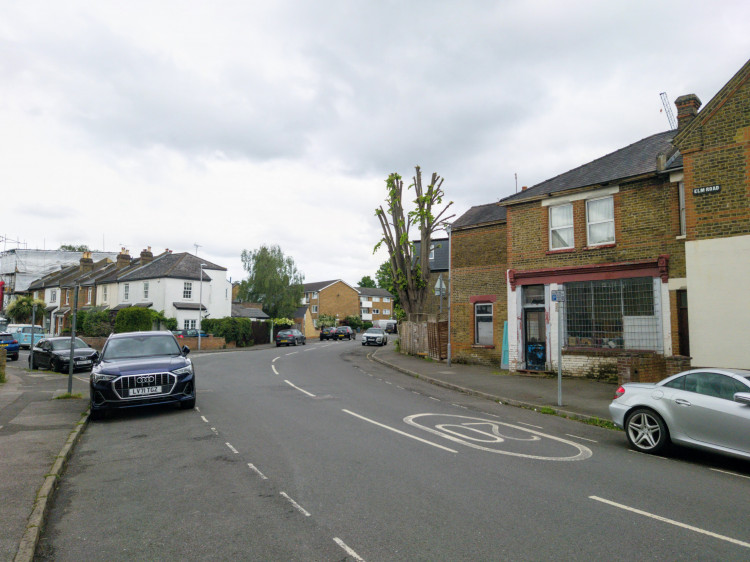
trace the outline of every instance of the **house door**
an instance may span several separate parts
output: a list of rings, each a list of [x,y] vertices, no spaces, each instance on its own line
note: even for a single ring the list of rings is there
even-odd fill
[[[545,370],[546,362],[546,339],[545,310],[542,308],[538,309],[528,308],[524,310],[524,346],[526,358],[526,368],[530,370],[536,370],[541,371]]]
[[[689,335],[688,310],[687,294],[687,290],[677,290],[678,325],[679,355],[690,356]]]

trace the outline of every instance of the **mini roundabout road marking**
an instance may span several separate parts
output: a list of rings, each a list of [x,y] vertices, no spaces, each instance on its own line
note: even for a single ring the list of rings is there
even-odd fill
[[[561,461],[577,461],[584,460],[592,456],[592,450],[576,442],[524,427],[495,420],[460,415],[424,413],[407,416],[403,421],[412,426],[460,444],[487,452],[538,460]],[[526,449],[530,446],[535,447],[546,441],[551,441],[564,445],[557,455],[541,455],[509,450],[503,447]]]

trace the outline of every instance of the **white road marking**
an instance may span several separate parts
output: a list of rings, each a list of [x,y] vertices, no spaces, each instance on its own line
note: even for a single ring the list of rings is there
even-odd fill
[[[292,383],[288,380],[285,380],[284,382],[303,393],[311,397],[315,397],[315,395],[303,389],[298,387]]]
[[[219,435],[218,430],[214,427],[212,427],[210,428],[212,432],[214,432],[217,436]]]
[[[450,404],[456,407],[468,410],[468,407],[454,403]]]
[[[253,464],[249,463],[248,462],[248,467],[259,475],[263,480],[267,480],[268,478],[256,467]]]
[[[666,523],[702,534],[748,548],[750,548],[750,543],[738,540],[693,526],[647,512],[595,496],[589,496],[589,499],[597,501],[628,511],[654,519]]]
[[[209,423],[206,417],[202,415],[201,414],[201,418],[205,423]]]
[[[391,385],[394,383],[387,381],[383,381],[387,384]]]
[[[719,469],[711,468],[710,470],[726,474],[743,478],[750,479],[750,476],[740,474],[728,471],[721,470]]]
[[[85,383],[90,381],[89,380],[88,378],[83,378],[77,375],[73,377],[80,381]]]
[[[592,456],[591,450],[581,444],[530,429],[507,423],[480,418],[450,414],[425,413],[408,416],[403,420],[408,424],[453,441],[470,447],[498,454],[538,460],[561,461],[575,461],[584,460]],[[515,441],[541,441],[542,438],[553,440],[570,446],[578,450],[578,454],[566,457],[553,457],[518,453],[487,447],[487,443],[495,445],[503,442],[507,439]],[[460,423],[440,424],[433,427],[416,422],[417,418],[432,416],[440,418],[454,418],[458,420],[467,420]],[[520,438],[501,434],[499,426],[504,426],[533,435],[529,438]],[[484,429],[489,426],[489,431]]]
[[[432,400],[440,402],[438,401],[442,401],[441,400],[434,397],[430,397],[432,396],[428,397]]]
[[[287,494],[284,492],[280,492],[280,496],[281,495],[287,499],[294,507],[304,515],[308,517],[312,515],[304,509]]]
[[[299,352],[297,351],[288,353],[284,354],[287,356],[293,355]]]
[[[583,440],[588,442],[597,443],[598,443],[598,441],[590,439],[575,435],[571,434],[566,434],[567,436]]]
[[[400,386],[397,385],[397,388],[403,390],[404,390],[404,388]]]
[[[275,375],[279,375],[279,373],[274,365],[272,363],[272,369]]]
[[[239,451],[234,448],[229,442],[227,442],[225,443],[232,452],[236,454],[239,454]]]
[[[416,440],[421,442],[453,453],[457,453],[457,451],[412,435],[391,427],[365,417],[345,409],[341,411],[363,420],[396,433]]]
[[[539,429],[544,429],[543,426],[539,426],[517,421],[519,424],[527,426],[532,427]]]
[[[200,413],[200,411],[199,407],[195,406],[197,407],[194,408],[196,412]]]
[[[358,562],[365,562],[363,558],[362,558],[353,550],[344,543],[340,538],[334,537],[334,541],[351,557]]]
[[[276,361],[281,357],[279,356],[278,356],[272,360],[272,363]]]

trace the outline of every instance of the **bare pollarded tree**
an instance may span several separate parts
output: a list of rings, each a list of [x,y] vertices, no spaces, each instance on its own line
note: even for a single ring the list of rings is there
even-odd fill
[[[444,216],[446,212],[454,202],[450,202],[437,212],[436,208],[442,206],[444,193],[442,188],[443,180],[437,173],[433,173],[429,184],[424,188],[420,167],[416,166],[413,182],[407,189],[415,189],[414,210],[406,211],[403,204],[404,191],[402,177],[396,173],[391,173],[386,181],[388,193],[386,199],[386,210],[382,205],[374,212],[379,219],[384,235],[375,247],[376,251],[383,244],[387,246],[394,288],[398,295],[402,308],[406,314],[422,312],[428,291],[427,280],[430,273],[429,258],[432,236],[435,231],[444,228],[448,220],[456,215]],[[419,229],[419,256],[414,255],[415,245],[410,236],[410,229],[413,225]]]

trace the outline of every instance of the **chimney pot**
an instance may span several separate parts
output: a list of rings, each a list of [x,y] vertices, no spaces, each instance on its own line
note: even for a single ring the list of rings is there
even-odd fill
[[[522,186],[522,191],[523,191],[527,190],[527,186]]]
[[[675,105],[677,109],[678,130],[680,130],[687,126],[697,115],[698,111],[702,104],[701,100],[694,94],[689,94],[678,97],[675,101]]]

